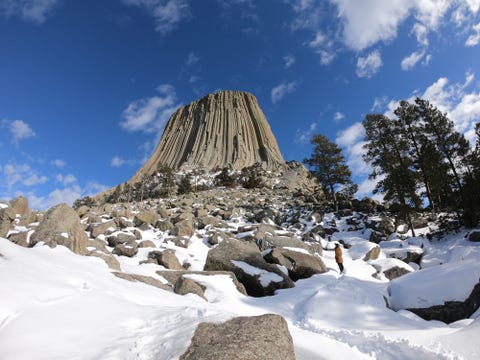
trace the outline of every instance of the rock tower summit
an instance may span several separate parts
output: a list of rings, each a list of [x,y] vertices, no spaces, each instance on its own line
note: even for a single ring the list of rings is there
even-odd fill
[[[152,174],[157,170],[159,164],[166,165],[175,169],[184,169],[200,167],[206,170],[228,166],[238,169],[258,163],[262,163],[267,169],[274,169],[285,163],[276,140],[255,96],[247,92],[233,91],[221,91],[206,96],[185,106],[178,109],[169,120],[159,143],[150,158],[138,171],[134,177]]]

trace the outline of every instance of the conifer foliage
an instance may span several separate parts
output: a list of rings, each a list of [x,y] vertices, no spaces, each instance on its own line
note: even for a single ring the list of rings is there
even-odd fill
[[[345,194],[351,194],[356,192],[356,188],[351,179],[351,172],[345,161],[342,151],[336,144],[332,142],[325,136],[320,134],[315,134],[312,139],[311,142],[314,147],[312,155],[309,159],[304,159],[303,162],[309,166],[314,174],[322,185],[328,197],[332,200],[337,211],[339,206],[339,200],[337,195],[340,190],[349,190],[341,192]]]
[[[478,184],[480,180],[479,163],[479,145],[473,150],[463,135],[455,130],[454,123],[446,115],[426,100],[418,98],[413,102],[401,101],[394,113],[397,117],[392,119],[380,114],[367,114],[362,124],[365,130],[366,152],[364,159],[372,165],[371,178],[379,180],[374,192],[384,194],[386,200],[399,204],[406,221],[411,225],[409,218],[410,211],[421,209],[422,203],[426,202],[430,210],[435,211],[444,210],[457,212],[459,218],[467,225],[475,225],[480,218],[478,209],[480,206]],[[477,125],[477,135],[480,130]]]

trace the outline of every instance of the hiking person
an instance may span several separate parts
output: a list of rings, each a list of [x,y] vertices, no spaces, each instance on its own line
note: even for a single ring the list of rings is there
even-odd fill
[[[336,261],[340,271],[340,273],[343,273],[344,271],[343,260],[342,251],[339,244],[337,242],[335,245],[335,261]]]

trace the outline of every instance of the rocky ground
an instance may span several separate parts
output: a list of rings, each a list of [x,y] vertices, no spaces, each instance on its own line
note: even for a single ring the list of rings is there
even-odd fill
[[[29,210],[26,199],[21,197],[0,205],[0,236],[22,247],[63,245],[76,254],[101,258],[116,276],[127,281],[144,283],[181,295],[192,293],[206,300],[204,283],[196,280],[195,275],[210,276],[222,274],[230,277],[239,292],[252,297],[272,296],[280,289],[294,288],[297,281],[331,271],[324,261],[326,253],[333,254],[333,242],[342,243],[352,261],[361,260],[370,266],[372,278],[386,282],[416,271],[435,262],[434,256],[429,258],[430,263],[422,262],[422,256],[430,241],[425,235],[438,231],[437,216],[418,215],[414,222],[420,237],[411,238],[404,225],[373,200],[355,201],[350,207],[333,214],[330,207],[313,196],[296,194],[286,189],[226,189],[218,188],[165,199],[153,199],[132,203],[104,204],[100,206],[72,208],[65,204],[58,205],[45,212]],[[471,316],[478,309],[480,285],[476,285],[467,301],[411,310],[425,318],[451,322]],[[185,359],[195,359],[195,339]],[[470,241],[479,241],[479,232],[470,232]]]

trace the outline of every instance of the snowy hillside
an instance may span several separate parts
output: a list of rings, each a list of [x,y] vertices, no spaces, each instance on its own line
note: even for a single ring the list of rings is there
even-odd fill
[[[324,250],[321,257],[329,271],[296,282],[295,287],[276,291],[275,295],[258,298],[246,296],[238,292],[230,277],[225,275],[188,275],[205,287],[205,300],[193,294],[182,296],[139,282],[131,282],[115,277],[102,259],[77,255],[61,245],[52,249],[39,243],[29,250],[0,237],[0,281],[2,288],[0,299],[0,358],[5,360],[56,359],[178,359],[188,346],[196,326],[201,322],[222,322],[237,316],[250,316],[268,313],[278,314],[286,318],[298,359],[480,359],[480,344],[476,340],[480,334],[480,310],[470,318],[448,324],[438,321],[426,321],[403,309],[436,305],[451,300],[465,300],[480,277],[480,243],[468,242],[461,233],[430,242],[422,238],[410,239],[402,245],[423,247],[422,264],[428,265],[425,269],[414,271],[415,264],[410,265],[386,256],[397,240],[380,243],[381,251],[377,260],[363,261],[362,256],[375,245],[364,238],[369,231],[347,231],[346,218],[335,220],[340,232],[333,233],[332,240],[342,240],[352,247],[343,250],[346,275],[340,275],[332,251]],[[171,244],[180,260],[189,258],[194,269],[202,269],[209,247],[204,238],[194,235],[187,250]],[[155,273],[159,265],[138,263],[145,257],[147,249],[141,249],[135,257],[115,256],[125,272],[151,276],[163,282],[163,278]],[[382,272],[397,265],[399,261],[411,273],[389,281]],[[148,230],[158,248],[163,243],[164,232]],[[326,214],[323,220],[332,224],[333,214]],[[325,249],[332,248],[333,244],[322,240]],[[395,310],[388,309],[386,302]]]

